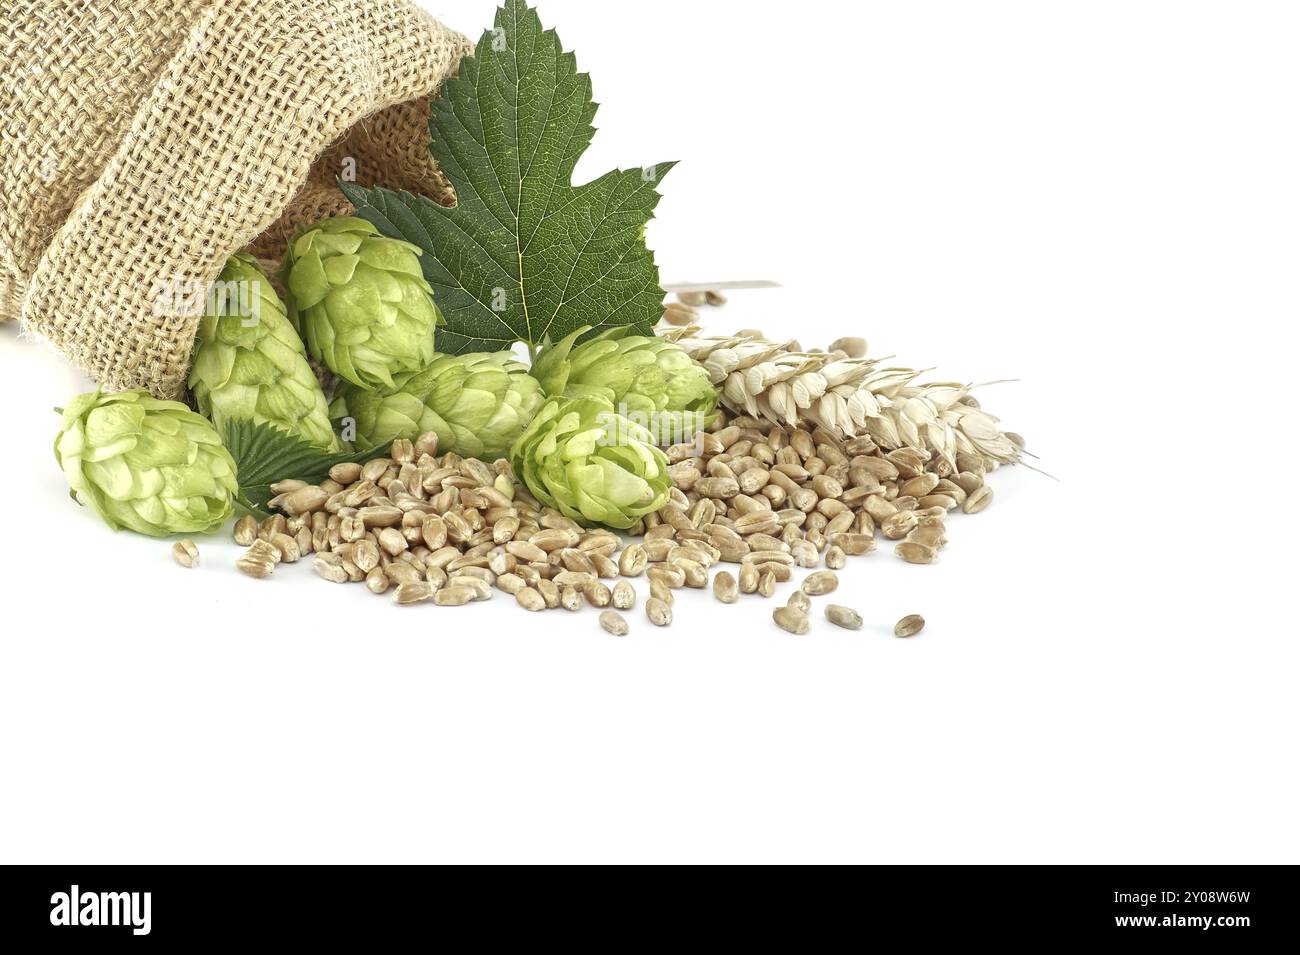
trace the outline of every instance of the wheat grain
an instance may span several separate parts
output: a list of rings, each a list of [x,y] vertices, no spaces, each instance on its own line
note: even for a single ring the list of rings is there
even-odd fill
[[[920,632],[925,627],[925,621],[922,616],[915,614],[911,614],[902,618],[895,624],[894,633],[896,637],[910,637]]]
[[[906,562],[916,564],[928,564],[934,561],[936,555],[934,548],[915,541],[904,541],[896,545],[895,553]]]
[[[800,635],[806,634],[811,630],[811,625],[807,615],[794,607],[784,606],[774,610],[772,615],[774,622],[783,629],[793,634]]]
[[[832,571],[826,570],[824,571],[816,571],[806,576],[800,588],[804,593],[811,596],[817,596],[829,594],[838,588],[838,576]]]
[[[529,587],[525,587],[515,594],[515,598],[518,604],[526,610],[533,612],[537,612],[546,609],[546,603],[545,599],[539,591]]]
[[[651,597],[645,603],[645,612],[648,619],[655,626],[662,627],[670,625],[672,621],[672,609],[670,604],[656,597]]]
[[[625,618],[615,611],[607,610],[600,613],[599,618],[600,626],[607,632],[616,636],[626,636],[629,632],[629,625]]]
[[[842,628],[856,630],[861,628],[863,624],[863,619],[857,611],[843,605],[829,604],[825,609],[825,616],[831,623]]]
[[[620,579],[612,588],[612,605],[618,609],[630,609],[635,606],[636,598],[636,591],[629,582]]]
[[[964,513],[973,514],[981,512],[991,503],[992,495],[992,489],[986,485],[982,485],[970,493],[963,505],[962,509]]]
[[[176,563],[188,569],[197,566],[199,562],[199,552],[192,539],[186,538],[173,544],[171,552]]]

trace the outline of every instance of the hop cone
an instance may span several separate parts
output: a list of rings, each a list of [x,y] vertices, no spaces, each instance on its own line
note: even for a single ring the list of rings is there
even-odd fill
[[[177,533],[203,533],[219,528],[232,511],[232,500],[238,489],[235,464],[210,422],[178,402],[155,399],[142,389],[107,395],[97,391],[74,398],[63,412],[63,426],[53,448],[76,499],[85,499],[113,529],[128,528],[143,534],[161,536]]]
[[[588,328],[581,328],[541,353],[533,369],[547,394],[574,397],[597,396],[611,401],[617,409],[650,429],[659,445],[689,441],[697,430],[707,427],[715,417],[719,393],[710,380],[709,372],[676,343],[659,337],[630,335],[627,327],[615,327],[575,347],[574,340]]]
[[[514,445],[511,455],[513,468],[536,498],[575,520],[619,528],[629,527],[639,518],[660,508],[667,500],[670,485],[667,456],[653,443],[653,435],[645,428],[618,414],[610,401],[594,397],[570,399],[555,397],[547,399],[529,427]]]
[[[315,375],[307,361],[302,342],[286,316],[284,306],[250,255],[232,256],[219,278],[221,294],[212,296],[200,325],[189,383],[200,410],[223,432],[228,419],[245,419],[267,423],[299,435],[312,444],[331,451],[339,446],[330,424],[326,400]]]
[[[342,378],[363,388],[392,387],[395,373],[420,370],[434,358],[434,329],[441,319],[418,263],[419,248],[409,243],[381,236],[369,222],[353,216],[327,219],[296,237],[289,246],[284,263],[291,318],[303,333],[311,354]]]
[[[509,352],[440,356],[420,371],[397,375],[392,387],[370,391],[351,385],[342,385],[330,410],[334,420],[350,417],[355,421],[357,443],[371,448],[399,437],[411,439],[428,430],[438,433],[440,449],[489,460],[503,455],[532,419],[543,399],[540,385]]]

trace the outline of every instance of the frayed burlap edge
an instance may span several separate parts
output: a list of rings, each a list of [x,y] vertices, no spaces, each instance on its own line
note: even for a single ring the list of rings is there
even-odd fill
[[[427,112],[427,102],[471,45],[404,0],[286,0],[276,3],[229,0],[208,10],[200,27],[207,46],[198,54],[188,47],[175,56],[143,103],[109,163],[55,235],[28,282],[21,309],[23,321],[108,390],[140,386],[163,398],[182,392],[200,311],[192,305],[174,307],[190,290],[207,288],[232,252],[249,246],[262,255],[276,255],[298,221],[347,210],[346,202],[331,184],[335,175],[351,172],[359,182],[417,189],[446,200],[450,190],[428,161],[411,166],[411,156],[427,149],[427,128],[410,120]],[[15,298],[14,281],[0,281],[0,297]],[[343,158],[354,161],[348,169],[334,169]]]

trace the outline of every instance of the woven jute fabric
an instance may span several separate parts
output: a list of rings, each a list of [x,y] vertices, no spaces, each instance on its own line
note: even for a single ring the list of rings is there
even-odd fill
[[[340,178],[410,190],[452,202],[451,189],[428,154],[428,102],[471,45],[405,0],[0,0],[0,320],[20,319],[108,389],[143,386],[162,398],[182,391],[205,292],[231,253],[244,249],[275,261],[298,224],[351,209],[334,184]]]

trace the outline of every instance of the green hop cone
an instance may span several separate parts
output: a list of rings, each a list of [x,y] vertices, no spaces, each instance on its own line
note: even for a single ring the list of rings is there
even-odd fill
[[[533,417],[543,400],[540,385],[509,352],[467,354],[458,356],[438,355],[428,366],[416,372],[396,375],[392,388],[368,390],[348,384],[341,386],[329,411],[336,422],[349,417],[355,422],[355,441],[364,447],[375,447],[399,437],[413,439],[425,431],[437,432],[440,450],[489,460],[505,454]]]
[[[284,262],[285,283],[289,293],[290,317],[302,332],[311,354],[342,378],[363,388],[392,387],[395,373],[418,370],[434,359],[434,327],[442,321],[417,259],[422,250],[407,242],[381,236],[371,223],[355,217],[329,218],[296,236],[289,245]]]
[[[543,350],[532,369],[547,394],[572,397],[599,396],[612,402],[617,410],[649,428],[659,445],[690,441],[696,431],[707,427],[715,418],[719,392],[711,383],[707,370],[676,343],[658,337],[633,335],[627,326],[612,328],[576,346],[575,339],[589,328],[583,327]]]
[[[298,334],[287,318],[284,306],[252,257],[240,254],[231,258],[218,279],[217,293],[209,296],[208,309],[200,323],[189,383],[199,408],[223,434],[227,420],[244,419],[266,423],[303,437],[310,444],[328,450],[336,450],[339,444],[330,424],[327,403]]]
[[[233,497],[238,493],[235,464],[211,423],[179,402],[154,399],[143,388],[109,395],[97,391],[78,396],[63,410],[63,426],[53,448],[76,499],[84,500],[114,529],[126,528],[151,536],[216,531],[231,513]]]
[[[600,397],[574,398],[555,397],[547,399],[528,428],[515,443],[511,455],[513,469],[537,499],[584,523],[627,529],[639,518],[659,509],[667,501],[670,484],[667,456],[655,444],[649,430],[617,413],[613,404]]]

